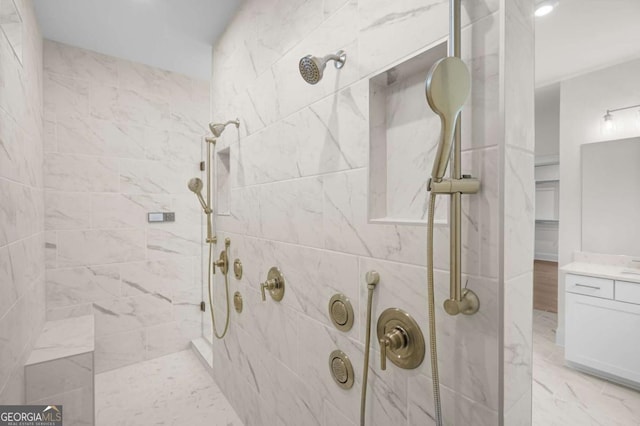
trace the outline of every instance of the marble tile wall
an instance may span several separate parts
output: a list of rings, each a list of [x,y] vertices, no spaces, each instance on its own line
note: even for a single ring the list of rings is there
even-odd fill
[[[201,299],[200,261],[201,223],[199,203],[186,187],[189,178],[199,175],[202,139],[208,122],[209,83],[51,41],[44,41],[44,149],[47,318],[51,320],[94,313],[96,329],[96,371],[101,372],[186,349],[191,338],[201,335],[201,314],[198,306]],[[175,222],[147,224],[147,212],[175,211]]]
[[[218,383],[247,425],[354,425],[358,423],[365,330],[366,296],[364,273],[376,268],[382,277],[374,298],[374,320],[388,307],[398,307],[412,314],[427,334],[425,226],[370,223],[368,219],[369,78],[445,40],[448,30],[448,2],[435,1],[329,0],[247,0],[214,48],[212,87],[212,114],[215,121],[237,116],[243,121],[238,134],[224,134],[217,148],[230,151],[229,211],[216,217],[218,236],[232,239],[232,258],[239,257],[246,268],[242,280],[231,280],[231,292],[241,290],[245,303],[241,315],[232,310],[229,334],[223,341],[213,341],[213,372]],[[519,53],[513,47],[532,38],[532,1],[463,1],[463,55],[473,74],[472,94],[463,117],[463,171],[483,180],[480,194],[463,198],[463,279],[480,296],[481,310],[473,317],[448,317],[440,306],[448,291],[448,226],[441,224],[435,229],[438,345],[446,424],[531,424],[524,414],[530,409],[530,350],[527,312],[505,311],[504,298],[516,301],[509,309],[531,309],[530,272],[533,255],[533,109],[532,53],[528,48]],[[369,369],[368,425],[412,425],[433,423],[429,358],[417,370],[379,369],[378,345],[374,341]],[[321,55],[344,48],[350,56],[341,72],[328,65],[321,83],[311,87],[298,75],[298,59],[307,54]],[[353,329],[346,334],[333,328],[327,314],[327,300],[338,291],[350,297],[357,315]],[[348,353],[356,370],[355,386],[348,392],[337,387],[329,374],[328,355],[336,347]],[[259,285],[274,264],[287,276],[287,292],[281,303],[260,300]],[[222,285],[216,286],[218,316],[224,316]],[[506,357],[512,341],[516,355]],[[504,377],[514,371],[518,373],[511,382]]]
[[[42,41],[31,0],[16,0],[23,22],[22,63],[16,58],[4,34],[0,31],[0,404],[24,404],[24,363],[41,331],[45,318],[44,219],[43,172],[42,50]]]
[[[531,424],[532,401],[533,305],[533,269],[535,230],[535,171],[534,74],[534,3],[528,0],[505,1],[503,26],[505,33],[501,53],[504,62],[503,71],[503,90],[502,94],[504,143],[501,154],[502,184],[501,202],[503,206],[503,213],[500,279],[503,283],[502,296],[503,309],[501,342],[503,347],[501,393],[504,426]]]

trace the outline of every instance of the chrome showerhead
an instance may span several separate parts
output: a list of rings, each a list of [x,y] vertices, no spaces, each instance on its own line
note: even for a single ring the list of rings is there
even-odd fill
[[[206,213],[212,212],[207,205],[202,195],[203,183],[200,178],[195,177],[189,180],[188,185],[189,190],[193,192],[197,197],[202,207]]]
[[[317,84],[322,79],[324,70],[327,62],[331,60],[335,61],[335,68],[340,69],[343,67],[346,61],[346,53],[341,50],[334,54],[326,55],[325,57],[321,58],[310,55],[303,57],[299,62],[299,70],[301,75],[306,82],[313,85]]]
[[[221,136],[227,125],[232,124],[234,124],[236,128],[238,128],[240,124],[239,118],[235,120],[230,120],[225,123],[210,123],[209,126],[210,130],[212,133],[216,138]]]

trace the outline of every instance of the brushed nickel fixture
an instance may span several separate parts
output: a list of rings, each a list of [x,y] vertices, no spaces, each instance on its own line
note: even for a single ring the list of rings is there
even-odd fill
[[[238,128],[240,124],[239,120],[231,120],[225,123],[210,123],[209,127],[214,137],[208,136],[203,139],[206,144],[207,159],[199,164],[201,171],[206,171],[206,201],[202,195],[202,190],[204,185],[201,179],[196,177],[189,180],[188,185],[188,189],[196,195],[203,209],[206,216],[207,229],[206,234],[206,242],[209,246],[208,255],[207,279],[208,295],[212,325],[212,330],[215,337],[221,339],[225,336],[228,330],[230,314],[230,305],[228,271],[229,267],[228,261],[229,257],[230,238],[225,239],[225,249],[220,255],[219,259],[214,262],[213,257],[214,244],[217,244],[217,237],[213,232],[212,213],[213,213],[211,196],[212,180],[212,149],[215,149],[217,139],[223,132],[227,125],[233,124]],[[221,271],[225,278],[226,319],[224,329],[222,333],[218,333],[216,326],[213,298],[213,276],[216,270],[216,266]]]
[[[221,251],[218,260],[213,261],[213,274],[217,273],[216,272],[216,266],[222,274],[226,276],[228,274],[229,264],[227,251],[230,243],[230,239],[228,237],[225,241],[225,250]]]
[[[361,393],[360,416],[360,425],[364,426],[366,418],[366,396],[368,380],[368,371],[370,352],[371,325],[373,293],[380,280],[380,276],[378,272],[373,270],[367,272],[365,276],[368,291],[366,319],[366,331],[365,346],[363,370],[363,380]]]
[[[450,0],[448,56],[435,63],[428,73],[426,84],[426,94],[428,105],[441,117],[442,127],[440,139],[428,189],[430,191],[427,230],[427,282],[430,353],[436,425],[442,426],[443,422],[438,371],[435,311],[433,249],[434,217],[435,203],[437,194],[448,194],[450,198],[450,297],[444,302],[444,309],[450,315],[464,314],[469,315],[476,313],[479,308],[479,300],[475,293],[468,289],[462,289],[461,281],[461,242],[462,194],[478,193],[481,183],[470,176],[462,175],[461,166],[461,111],[470,91],[471,81],[470,73],[466,65],[461,59],[461,0]],[[444,175],[453,152],[450,179],[444,179]],[[391,344],[397,344],[397,334],[394,343],[390,335],[385,341],[385,349],[392,349]]]
[[[234,120],[228,120],[227,122],[223,123],[210,123],[209,126],[211,133],[216,137],[214,138],[219,138],[229,124],[233,124],[237,128],[239,128],[240,122],[238,118]]]
[[[273,300],[277,301],[281,301],[284,295],[285,289],[285,279],[278,267],[271,267],[268,273],[267,280],[260,284],[261,291],[262,301],[266,301],[266,295],[265,290],[267,290]]]
[[[416,369],[422,362],[425,355],[425,343],[423,335],[416,321],[406,312],[397,308],[388,308],[379,317],[377,325],[377,332],[381,353],[380,357],[381,361],[381,369],[386,371],[386,361],[389,360],[399,367],[406,369]]]
[[[239,259],[235,259],[233,265],[234,271],[234,275],[237,280],[241,280],[243,273],[243,268],[242,263]]]
[[[241,294],[239,291],[235,291],[233,299],[234,303],[234,307],[237,313],[241,313],[243,309],[243,299]]]
[[[352,328],[354,321],[354,312],[350,300],[342,292],[331,297],[328,307],[330,319],[336,328],[344,332],[348,331]]]
[[[322,79],[324,70],[328,61],[332,60],[336,69],[341,69],[344,65],[346,61],[346,53],[342,50],[340,50],[334,54],[327,55],[321,58],[310,55],[303,57],[299,62],[299,70],[301,75],[306,82],[313,85],[317,84]]]
[[[342,350],[334,350],[329,357],[329,368],[332,376],[337,385],[344,389],[351,389],[354,383],[354,370],[349,358]]]
[[[225,238],[225,249],[221,252],[218,260],[214,261],[212,259],[212,244],[209,245],[208,274],[208,293],[213,333],[216,338],[221,339],[225,336],[228,330],[230,317],[229,283],[228,274],[228,253],[231,242],[229,238]],[[212,275],[215,275],[216,266],[218,267],[224,276],[225,285],[226,315],[225,323],[223,332],[219,334],[216,325],[214,312]]]

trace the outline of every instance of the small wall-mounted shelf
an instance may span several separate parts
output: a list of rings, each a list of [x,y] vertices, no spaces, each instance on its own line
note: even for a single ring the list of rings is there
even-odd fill
[[[369,207],[369,219],[371,223],[389,223],[405,225],[426,223],[428,200],[427,183],[430,176],[436,147],[439,141],[441,126],[439,117],[428,107],[425,92],[425,81],[429,70],[434,63],[447,55],[446,43],[441,43],[372,77],[369,81],[370,128]],[[436,213],[436,223],[447,223],[448,215],[445,197],[439,197]]]

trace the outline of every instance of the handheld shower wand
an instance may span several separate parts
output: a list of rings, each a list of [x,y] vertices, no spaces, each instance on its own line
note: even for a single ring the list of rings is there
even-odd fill
[[[205,213],[211,213],[211,208],[207,204],[204,199],[202,195],[203,183],[200,178],[195,177],[189,180],[188,185],[189,190],[193,192],[197,197]]]
[[[457,123],[470,90],[470,74],[464,62],[456,57],[446,57],[435,63],[429,72],[426,82],[426,95],[428,103],[432,110],[440,116],[442,127],[441,136],[433,166],[432,179],[436,182],[442,181],[450,159]]]

